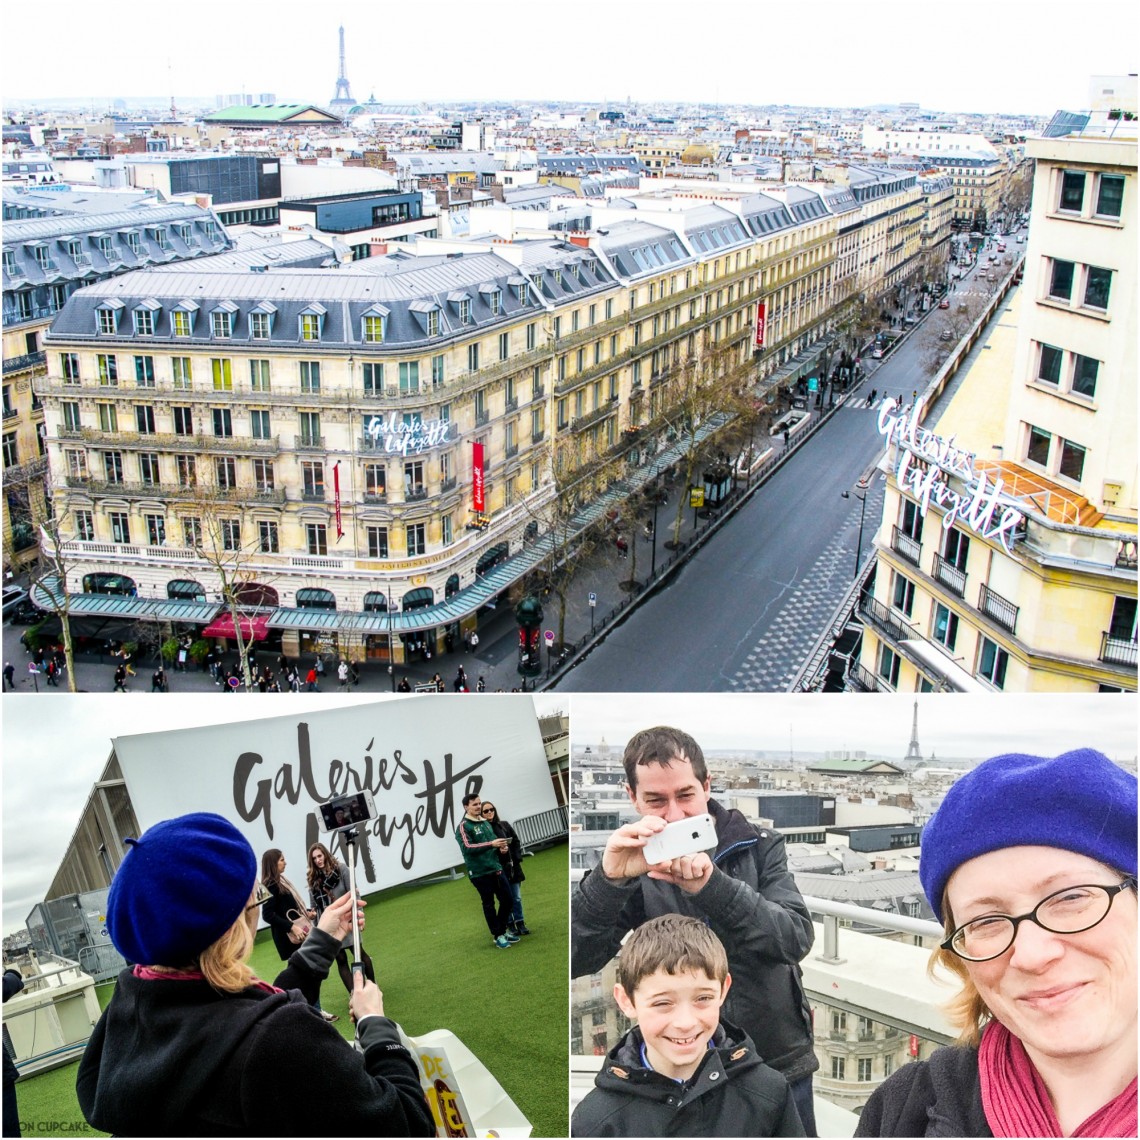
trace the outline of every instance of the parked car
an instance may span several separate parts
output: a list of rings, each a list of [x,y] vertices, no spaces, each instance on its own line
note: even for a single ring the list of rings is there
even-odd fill
[[[945,310],[950,308],[950,304],[949,300],[944,298],[939,302],[939,308]]]
[[[939,336],[942,341],[949,341],[953,339],[953,332],[949,329],[944,329]]]
[[[9,614],[5,615],[12,624],[21,625],[29,625],[37,623],[45,616],[44,612],[37,608],[28,597],[16,604]]]
[[[872,359],[879,360],[884,356],[882,348],[876,345],[872,350],[871,355]]]
[[[27,591],[17,586],[5,586],[2,592],[2,613],[3,619],[7,619],[12,612],[28,597]]]

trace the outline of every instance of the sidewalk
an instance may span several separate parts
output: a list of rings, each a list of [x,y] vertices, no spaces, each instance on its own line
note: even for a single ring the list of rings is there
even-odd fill
[[[451,693],[459,666],[464,667],[472,694],[481,675],[487,692],[531,691],[553,687],[560,675],[611,626],[657,589],[733,514],[776,468],[872,377],[878,363],[864,358],[862,378],[831,407],[811,408],[812,423],[785,443],[782,433],[754,440],[757,455],[771,447],[772,455],[753,473],[749,485],[742,479],[720,509],[698,512],[684,505],[676,550],[672,544],[679,498],[688,496],[679,476],[668,489],[667,500],[657,506],[655,534],[648,538],[643,527],[653,518],[652,508],[644,508],[635,528],[623,528],[628,550],[624,556],[612,541],[602,542],[578,570],[567,593],[564,634],[567,650],[560,664],[542,643],[543,673],[522,679],[518,672],[518,628],[511,605],[503,603],[479,619],[479,647],[473,652],[461,645],[454,650],[395,667],[390,674],[387,662],[360,662],[358,685],[348,685],[352,692],[392,692],[405,676],[414,690],[438,672]],[[53,689],[43,674],[33,677],[27,670],[30,657],[18,640],[26,627],[3,625],[4,660],[15,666],[16,694],[68,692],[65,678]],[[77,689],[86,692],[112,692],[118,658],[82,655],[75,662]],[[166,668],[169,692],[227,692],[207,673],[190,664],[186,672]],[[139,659],[127,684],[128,693],[150,693],[155,662]],[[559,639],[560,602],[552,591],[541,598],[544,614],[541,628]],[[327,674],[320,682],[320,692],[338,691],[335,664],[326,663]],[[258,665],[276,668],[278,651],[257,652]],[[226,670],[239,659],[233,650],[221,662]],[[316,659],[307,654],[300,661],[302,675]],[[625,587],[634,571],[638,585],[632,590]],[[293,693],[279,694],[286,701]]]

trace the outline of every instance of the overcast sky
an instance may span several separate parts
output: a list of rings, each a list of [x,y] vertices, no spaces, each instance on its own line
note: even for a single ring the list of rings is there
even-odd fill
[[[915,101],[932,110],[1048,114],[1059,108],[1078,110],[1086,106],[1089,76],[1134,71],[1137,22],[1135,2],[1104,0],[1088,11],[1044,7],[1036,0],[924,4],[909,0],[872,0],[862,4],[821,0],[805,5],[720,0],[716,5],[667,4],[657,0],[577,0],[573,5],[511,1],[481,6],[447,0],[425,5],[346,1],[326,7],[292,2],[202,9],[164,3],[111,17],[107,8],[81,0],[58,0],[44,8],[26,2],[4,5],[4,98],[75,97],[102,111],[112,97],[156,96],[166,106],[171,96],[274,93],[280,100],[326,103],[334,94],[338,63],[337,26],[345,25],[347,74],[354,99],[392,102],[536,99],[599,102],[650,101],[855,106]]]
[[[574,694],[571,723],[572,746],[594,745],[604,736],[606,743],[618,751],[637,730],[659,724],[673,725],[690,733],[706,749],[735,748],[804,752],[851,750],[895,760],[904,756],[910,739],[915,697],[911,695],[721,694]],[[1134,697],[1021,694],[968,695],[931,694],[919,696],[919,743],[924,756],[983,758],[1014,751],[1050,756],[1079,747],[1095,747],[1113,759],[1131,764],[1137,753],[1137,704]]]
[[[384,699],[384,695],[347,695],[328,693],[313,701],[306,697],[279,705],[258,695],[221,698],[218,694],[176,694],[119,700],[107,694],[52,695],[38,698],[31,694],[4,697],[3,703],[2,742],[3,768],[2,826],[3,842],[3,935],[22,928],[33,905],[42,899],[71,840],[83,808],[110,755],[112,737],[273,716],[292,715],[304,708],[326,709]],[[566,700],[551,694],[536,694],[532,697],[492,698],[530,700],[540,714],[564,709]],[[447,702],[441,706],[453,712],[463,700],[488,698],[449,695],[415,699]]]

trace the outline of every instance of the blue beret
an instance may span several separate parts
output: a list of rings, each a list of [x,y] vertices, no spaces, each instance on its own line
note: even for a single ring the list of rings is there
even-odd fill
[[[1000,755],[982,763],[955,782],[922,832],[919,876],[927,898],[936,916],[942,922],[942,896],[953,871],[970,859],[992,851],[1015,846],[1048,846],[1083,854],[1124,873],[1137,874],[1137,779],[1095,750],[1080,749],[1049,758],[1018,754]]]
[[[143,965],[186,966],[231,927],[248,902],[256,880],[256,858],[250,844],[231,822],[213,813],[193,813],[155,824],[138,839],[126,839],[130,846],[112,882],[108,900],[107,929],[113,945],[129,961]]]

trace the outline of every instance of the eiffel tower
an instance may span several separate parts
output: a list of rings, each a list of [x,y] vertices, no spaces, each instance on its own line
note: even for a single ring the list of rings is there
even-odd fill
[[[905,760],[910,762],[921,763],[922,757],[918,739],[918,703],[916,699],[914,703],[911,736],[906,755]]]
[[[354,105],[354,101],[351,95],[349,84],[346,74],[344,36],[344,29],[342,25],[338,30],[339,36],[339,69],[334,96],[329,107],[350,107]]]

